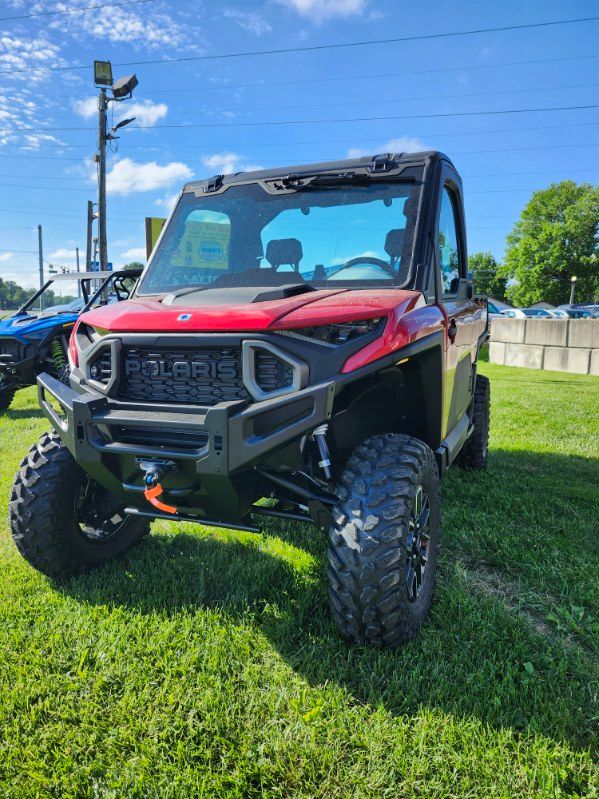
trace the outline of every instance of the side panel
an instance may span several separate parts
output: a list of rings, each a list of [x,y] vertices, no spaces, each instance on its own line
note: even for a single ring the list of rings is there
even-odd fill
[[[433,257],[436,267],[436,289],[439,305],[445,317],[445,367],[443,397],[443,437],[450,435],[468,411],[472,401],[474,366],[477,356],[478,341],[484,330],[486,324],[484,303],[474,300],[472,285],[468,277],[468,265],[463,198],[460,178],[448,162],[442,162],[439,171],[437,205],[433,237],[434,245]]]

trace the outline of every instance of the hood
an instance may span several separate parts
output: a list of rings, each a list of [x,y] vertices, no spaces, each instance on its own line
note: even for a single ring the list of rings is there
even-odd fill
[[[42,331],[43,332],[57,326],[57,321],[61,325],[72,325],[77,318],[77,314],[69,313],[56,315],[42,316],[27,315],[15,316],[0,320],[0,336],[13,336],[25,341],[26,336]]]
[[[259,301],[253,300],[240,301],[238,296],[228,301],[226,292],[206,291],[178,297],[175,305],[168,305],[169,297],[139,297],[92,310],[81,317],[84,322],[116,333],[121,332],[256,332],[270,330],[298,328],[329,323],[372,318],[389,314],[395,309],[404,313],[424,303],[420,292],[388,289],[341,289],[312,291],[281,299]]]

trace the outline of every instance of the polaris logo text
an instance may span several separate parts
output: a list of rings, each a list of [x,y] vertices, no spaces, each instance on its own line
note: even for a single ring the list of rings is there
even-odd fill
[[[210,379],[233,380],[238,377],[237,369],[235,365],[231,363],[211,361],[177,361],[169,362],[159,359],[150,359],[141,361],[126,359],[125,364],[125,372],[127,377],[141,376],[159,379],[197,379],[206,378]]]

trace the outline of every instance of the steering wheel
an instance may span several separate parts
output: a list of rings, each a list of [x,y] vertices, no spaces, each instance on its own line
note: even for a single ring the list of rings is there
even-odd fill
[[[341,266],[339,270],[335,274],[359,264],[368,264],[376,266],[382,269],[386,274],[395,279],[397,274],[388,262],[373,256],[359,256],[349,260]]]

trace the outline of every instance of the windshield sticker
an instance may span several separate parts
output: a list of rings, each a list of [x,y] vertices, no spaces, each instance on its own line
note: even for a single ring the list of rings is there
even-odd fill
[[[196,268],[228,269],[228,256],[231,226],[217,223],[191,221],[186,223],[184,233],[178,247],[173,254],[171,261],[171,265]]]

